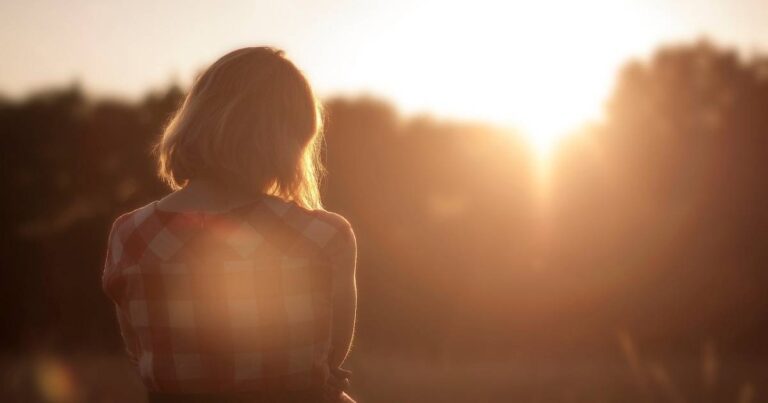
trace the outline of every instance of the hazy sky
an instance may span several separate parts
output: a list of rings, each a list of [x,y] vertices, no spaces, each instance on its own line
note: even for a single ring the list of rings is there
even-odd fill
[[[83,0],[0,1],[0,92],[14,97],[51,84],[65,84],[77,79],[91,92],[135,97],[151,88],[161,88],[174,79],[186,85],[194,73],[228,50],[244,45],[271,44],[282,48],[305,71],[320,94],[369,92],[394,101],[405,111],[430,111],[438,115],[485,119],[543,133],[562,130],[599,115],[600,104],[610,90],[615,71],[628,57],[646,55],[659,43],[693,39],[704,33],[722,44],[738,46],[746,51],[768,50],[768,0],[695,0],[471,1],[466,2],[393,0],[377,2],[340,0],[246,1],[141,0],[125,1]]]

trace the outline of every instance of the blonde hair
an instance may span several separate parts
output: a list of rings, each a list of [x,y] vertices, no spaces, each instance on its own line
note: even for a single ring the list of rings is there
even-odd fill
[[[233,51],[220,58],[197,78],[182,105],[169,122],[154,149],[159,165],[158,176],[174,190],[184,187],[190,179],[201,178],[214,181],[227,187],[252,194],[271,194],[313,210],[322,208],[319,185],[323,172],[320,156],[322,141],[322,110],[307,80],[298,68],[284,56],[284,51],[269,47],[250,47]]]

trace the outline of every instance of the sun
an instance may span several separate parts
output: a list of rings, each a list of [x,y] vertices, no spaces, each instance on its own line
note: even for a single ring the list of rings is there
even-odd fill
[[[605,0],[586,0],[582,2],[558,2],[554,13],[552,2],[504,2],[480,0],[471,8],[455,6],[448,2],[426,0],[418,3],[408,2],[407,12],[400,13],[391,27],[368,32],[361,26],[360,35],[348,40],[359,41],[354,64],[346,72],[359,72],[359,76],[348,76],[350,81],[370,81],[369,89],[395,101],[403,112],[425,112],[449,119],[471,119],[501,125],[521,134],[539,157],[551,155],[563,138],[584,125],[600,119],[604,102],[611,92],[617,72],[630,54],[651,45],[654,39],[644,35],[645,25],[625,21],[654,21],[630,4]]]

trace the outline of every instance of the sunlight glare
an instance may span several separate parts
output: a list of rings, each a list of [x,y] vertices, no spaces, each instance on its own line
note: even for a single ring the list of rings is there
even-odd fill
[[[366,77],[376,79],[368,87],[376,93],[392,98],[407,112],[428,112],[440,117],[483,120],[515,129],[523,135],[540,158],[546,158],[556,146],[559,139],[585,123],[600,120],[603,102],[610,92],[617,69],[625,60],[628,53],[651,48],[657,38],[647,35],[647,21],[664,21],[632,3],[591,0],[583,2],[498,2],[480,0],[467,7],[439,1],[411,3],[390,27],[359,27],[358,44],[349,44],[350,48],[361,49],[348,71],[352,73],[350,84],[364,82]]]

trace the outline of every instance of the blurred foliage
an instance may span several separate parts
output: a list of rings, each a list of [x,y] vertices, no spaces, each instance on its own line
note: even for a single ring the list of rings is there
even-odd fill
[[[348,217],[356,229],[359,245],[360,317],[356,347],[361,351],[394,352],[438,360],[560,351],[590,352],[616,348],[616,334],[631,333],[638,343],[670,351],[713,339],[728,353],[764,354],[768,331],[768,210],[768,190],[764,177],[768,162],[768,58],[743,59],[732,51],[702,43],[660,49],[648,62],[633,61],[623,69],[602,123],[586,128],[568,139],[553,160],[548,194],[541,195],[532,154],[516,135],[484,124],[438,121],[426,115],[403,119],[389,103],[369,98],[327,100],[327,163],[330,173],[324,187],[327,207]],[[149,148],[185,92],[176,86],[134,102],[90,98],[76,85],[37,93],[21,101],[0,100],[0,138],[2,142],[3,226],[1,290],[3,323],[0,344],[6,352],[61,351],[120,351],[120,341],[110,304],[102,294],[99,283],[108,227],[116,216],[162,196],[167,190],[156,180]]]

